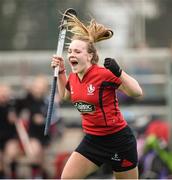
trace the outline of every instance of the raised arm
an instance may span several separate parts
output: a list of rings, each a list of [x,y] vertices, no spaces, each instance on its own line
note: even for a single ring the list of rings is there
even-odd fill
[[[119,87],[118,89],[125,93],[127,95],[133,97],[138,97],[143,95],[142,90],[138,82],[132,77],[122,70],[118,64],[115,60],[115,59],[110,58],[106,58],[104,64],[105,67],[110,70],[113,74],[121,79],[122,83]]]

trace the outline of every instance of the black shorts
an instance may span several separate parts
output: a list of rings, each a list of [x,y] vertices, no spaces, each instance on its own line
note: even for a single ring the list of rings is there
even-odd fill
[[[98,166],[100,166],[103,164],[107,164],[111,167],[113,171],[118,172],[126,171],[132,169],[136,167],[138,162],[136,140],[134,135],[130,128],[128,126],[116,133],[104,136],[98,136],[87,134],[86,134],[81,142],[75,151],[81,154],[88,159],[94,163]]]

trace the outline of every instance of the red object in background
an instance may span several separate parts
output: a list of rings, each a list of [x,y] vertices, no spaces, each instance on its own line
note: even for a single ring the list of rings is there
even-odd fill
[[[165,140],[167,143],[169,140],[169,126],[168,122],[164,120],[165,121],[161,120],[152,120],[154,121],[150,122],[147,128],[146,133],[147,137],[149,135],[155,135],[157,138]]]
[[[71,154],[71,152],[63,152],[61,153],[56,156],[55,163],[55,171],[56,171],[55,175],[56,177],[54,178],[59,179],[61,176],[61,174],[66,163],[68,159]]]

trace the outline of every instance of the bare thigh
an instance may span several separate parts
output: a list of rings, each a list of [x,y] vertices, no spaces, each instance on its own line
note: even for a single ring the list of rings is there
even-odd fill
[[[40,142],[40,141],[35,138],[30,138],[30,144],[32,152],[31,153],[30,159],[32,163],[36,163],[41,164],[43,163],[43,148]]]
[[[121,172],[114,172],[115,178],[118,179],[138,179],[138,168],[136,167],[132,169],[127,171]]]
[[[63,170],[61,177],[61,179],[82,179],[86,177],[90,174],[94,172],[98,169],[98,166],[96,165],[92,162],[79,153],[77,152],[73,152],[67,162]]]
[[[4,153],[4,157],[5,161],[12,161],[17,159],[21,154],[22,153],[20,145],[18,140],[14,139],[10,139],[10,141],[9,139],[5,146]]]

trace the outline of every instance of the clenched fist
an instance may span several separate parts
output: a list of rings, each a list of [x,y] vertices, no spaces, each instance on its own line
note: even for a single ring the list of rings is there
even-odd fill
[[[59,74],[61,74],[65,72],[64,58],[63,60],[63,58],[56,55],[54,55],[52,56],[51,67],[54,68],[55,68],[59,66]]]
[[[64,59],[63,58],[56,55],[54,55],[52,56],[51,67],[53,68],[57,68],[55,67],[59,66],[59,70],[61,70],[65,69],[64,63]]]
[[[111,58],[105,58],[104,65],[105,68],[110,70],[115,76],[120,77],[122,72],[122,70],[118,64],[115,59]]]

